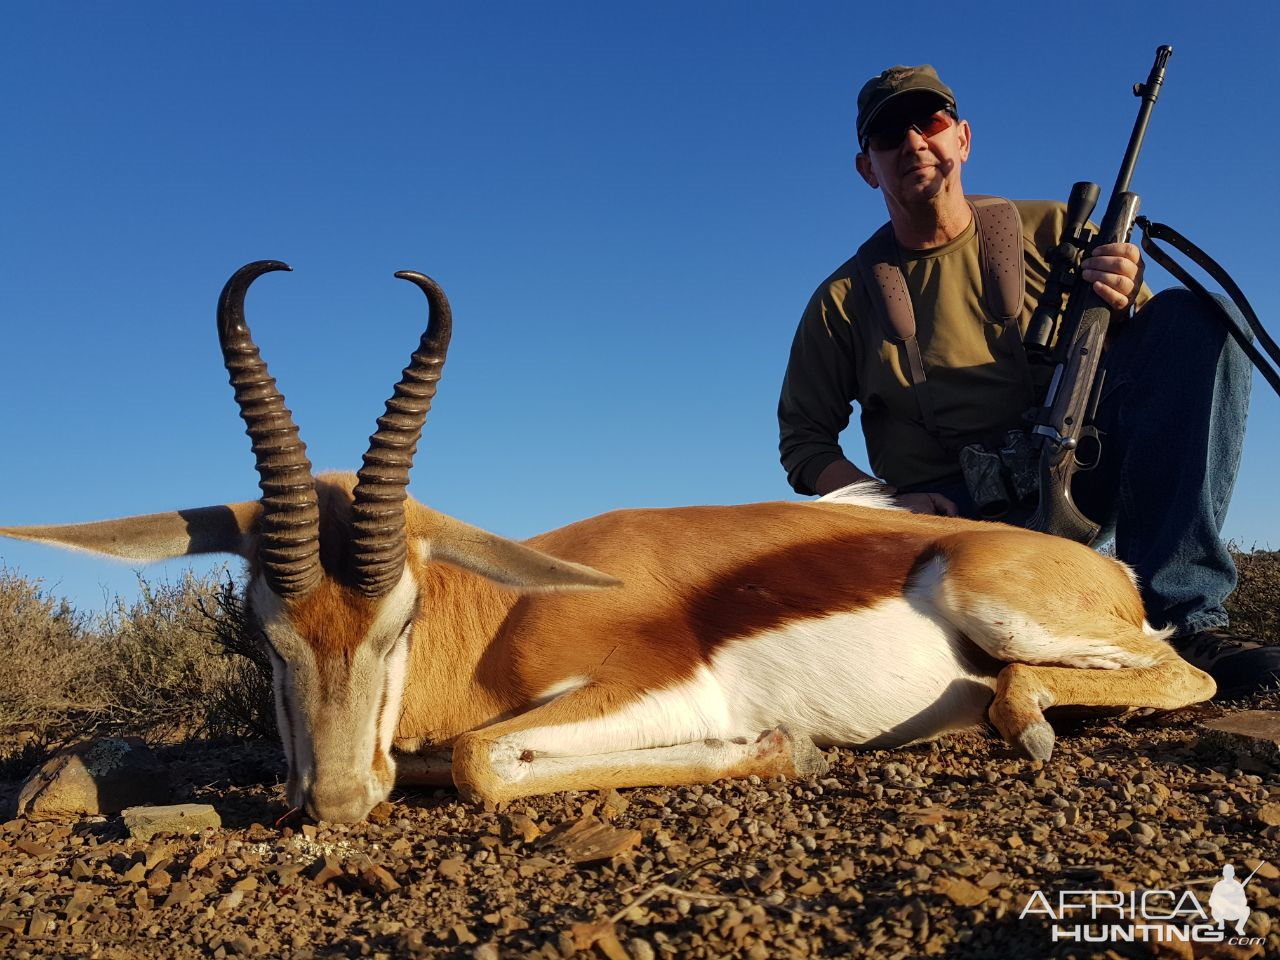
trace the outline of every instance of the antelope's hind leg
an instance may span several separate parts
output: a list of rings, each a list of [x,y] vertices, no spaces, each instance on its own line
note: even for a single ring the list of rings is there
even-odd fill
[[[462,735],[453,746],[453,780],[466,800],[501,802],[521,797],[570,790],[593,790],[620,787],[698,784],[729,778],[818,775],[828,768],[823,756],[808,737],[779,727],[753,737],[701,737],[685,740],[675,732],[693,733],[697,724],[658,726],[656,712],[673,704],[654,704],[655,693],[626,696],[590,684],[510,720]]]
[[[1159,709],[1175,709],[1210,699],[1217,688],[1211,677],[1171,652],[1170,658],[1151,667],[1123,668],[1109,670],[1069,668],[1015,663],[1004,668],[998,677],[997,692],[989,711],[990,719],[1007,741],[1035,759],[1049,760],[1054,742],[1054,732],[1044,717],[1043,710],[1055,705],[1122,707],[1153,707]]]
[[[1180,658],[1164,637],[1145,623],[1139,595],[1127,569],[1080,545],[1010,530],[984,532],[947,545],[922,570],[913,589],[989,655],[1008,664],[1000,672],[989,718],[1008,742],[1035,759],[1049,759],[1055,734],[1041,711],[1052,706],[1179,708],[1211,698],[1217,689],[1212,678]]]

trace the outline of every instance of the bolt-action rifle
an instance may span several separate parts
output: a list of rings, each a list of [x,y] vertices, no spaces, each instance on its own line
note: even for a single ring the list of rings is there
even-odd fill
[[[1072,497],[1072,481],[1077,472],[1095,467],[1101,455],[1101,439],[1092,424],[1104,381],[1098,370],[1113,311],[1081,275],[1080,263],[1096,245],[1128,242],[1138,214],[1139,196],[1128,190],[1152,110],[1158,97],[1172,46],[1159,46],[1148,80],[1133,87],[1142,102],[1103,220],[1095,236],[1086,224],[1099,196],[1099,187],[1091,182],[1074,184],[1068,205],[1067,221],[1059,246],[1049,255],[1050,275],[1023,342],[1031,359],[1051,364],[1054,372],[1042,405],[1029,413],[1031,442],[1039,448],[1039,503],[1028,527],[1087,543],[1098,537],[1100,526],[1077,509]]]
[[[1106,371],[1100,363],[1113,312],[1081,275],[1080,264],[1098,245],[1128,241],[1135,222],[1143,231],[1142,248],[1198,297],[1208,310],[1218,318],[1274,390],[1280,394],[1280,346],[1265,330],[1241,289],[1218,263],[1172,228],[1137,215],[1140,198],[1128,188],[1172,48],[1160,46],[1147,82],[1133,85],[1142,102],[1102,224],[1095,234],[1087,222],[1100,194],[1097,184],[1081,182],[1072,187],[1060,243],[1049,255],[1049,277],[1023,340],[1030,362],[1051,365],[1054,371],[1042,403],[1026,412],[1027,429],[1009,431],[997,445],[971,444],[959,451],[960,466],[969,491],[982,517],[997,520],[1014,505],[1037,508],[1026,526],[1086,543],[1095,541],[1101,526],[1083,514],[1073,501],[1072,484],[1076,474],[1094,468],[1101,458],[1103,441],[1094,425]],[[1159,239],[1183,253],[1223,288],[1236,310],[1235,314],[1156,244]]]

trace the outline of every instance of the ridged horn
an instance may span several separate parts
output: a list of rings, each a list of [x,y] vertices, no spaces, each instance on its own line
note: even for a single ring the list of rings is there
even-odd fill
[[[281,261],[261,260],[246,265],[231,275],[219,298],[217,317],[219,339],[230,381],[255,454],[263,511],[258,555],[270,588],[283,597],[301,597],[316,587],[322,578],[319,550],[319,510],[310,463],[291,414],[259,354],[244,317],[244,298],[251,283],[264,273],[292,269]]]
[[[354,491],[353,526],[354,530],[353,569],[357,589],[370,598],[383,596],[398,582],[404,567],[406,553],[404,507],[408,477],[418,441],[440,378],[451,334],[451,310],[442,289],[430,278],[414,271],[400,271],[394,276],[415,283],[424,293],[429,303],[429,321],[420,343],[377,424]]]

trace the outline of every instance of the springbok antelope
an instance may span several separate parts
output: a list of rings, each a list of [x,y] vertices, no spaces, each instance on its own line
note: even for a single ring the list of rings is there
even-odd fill
[[[263,260],[236,271],[221,294],[217,316],[222,352],[258,463],[260,500],[75,525],[0,528],[3,535],[142,561],[213,552],[235,553],[248,560],[247,602],[272,660],[275,704],[288,765],[287,799],[317,819],[355,822],[390,794],[399,756],[402,782],[455,783],[465,797],[498,801],[555,790],[694,783],[728,777],[814,774],[826,767],[817,745],[897,746],[991,719],[1006,740],[1031,757],[1048,758],[1055,738],[1041,711],[1053,705],[1180,707],[1213,696],[1214,681],[1176,656],[1163,633],[1149,626],[1128,568],[1074,543],[1006,526],[903,512],[868,490],[848,490],[820,501],[615,511],[517,543],[461,523],[407,497],[408,473],[443,364],[451,329],[451,313],[441,288],[422,274],[401,271],[429,300],[429,326],[388,403],[357,474],[312,474],[305,447],[244,321],[244,298],[254,278],[287,265]]]

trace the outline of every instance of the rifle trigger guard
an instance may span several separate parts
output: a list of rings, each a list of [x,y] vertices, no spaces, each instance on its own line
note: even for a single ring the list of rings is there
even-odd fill
[[[1077,469],[1081,472],[1086,472],[1096,468],[1101,459],[1102,445],[1101,436],[1095,428],[1090,426],[1082,429],[1078,440],[1073,445],[1073,453]]]

